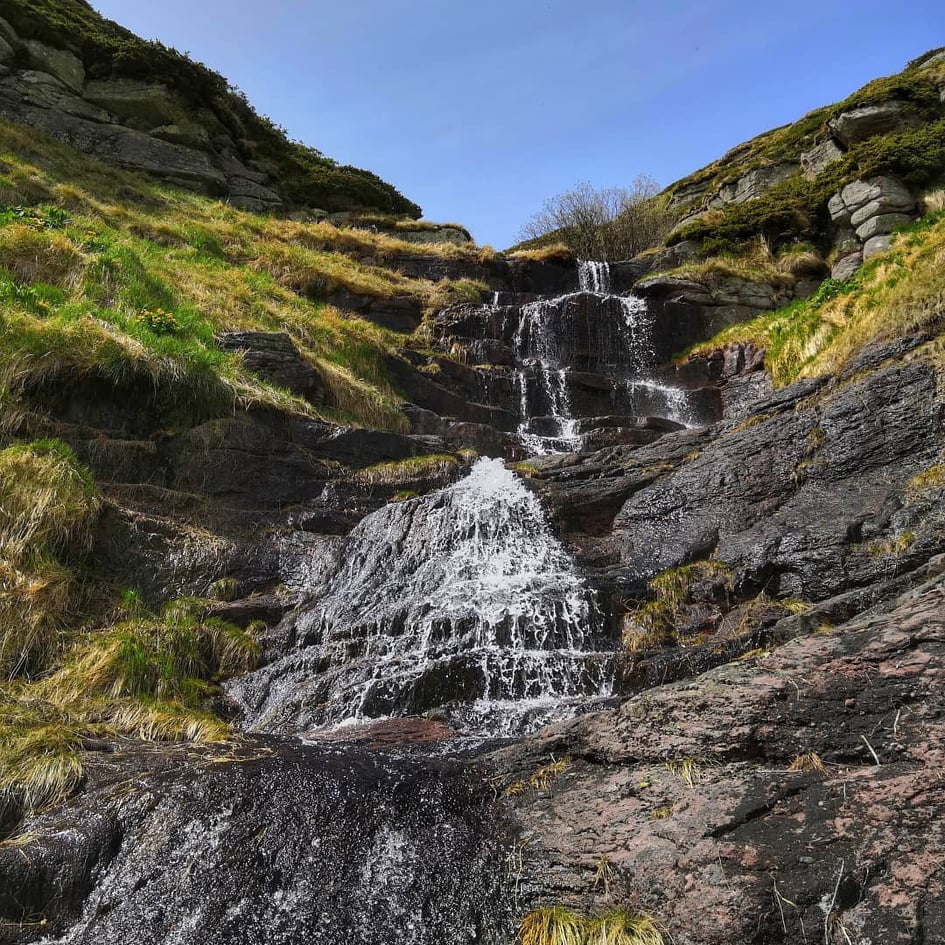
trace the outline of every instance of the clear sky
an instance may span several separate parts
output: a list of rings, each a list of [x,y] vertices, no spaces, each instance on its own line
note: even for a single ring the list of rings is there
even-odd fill
[[[265,0],[92,0],[101,12],[147,38],[158,38],[218,70],[247,93],[256,108],[288,129],[290,135],[341,161],[372,169],[422,206],[428,219],[462,221],[479,241],[504,249],[546,198],[587,180],[598,186],[626,185],[642,172],[666,184],[702,166],[745,139],[843,97],[872,78],[897,71],[928,48],[945,45],[945,8],[940,0],[649,0]]]

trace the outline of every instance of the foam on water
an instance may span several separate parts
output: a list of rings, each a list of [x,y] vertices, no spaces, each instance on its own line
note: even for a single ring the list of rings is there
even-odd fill
[[[280,661],[233,684],[232,690],[249,708],[249,725],[259,730],[298,731],[314,725],[419,713],[448,704],[453,720],[470,732],[510,732],[537,727],[543,716],[565,704],[609,695],[613,685],[613,655],[603,650],[594,596],[547,524],[538,499],[500,460],[480,459],[466,478],[446,489],[415,500],[389,505],[361,521],[339,550],[336,567],[314,594],[312,603],[297,621],[298,648]]]

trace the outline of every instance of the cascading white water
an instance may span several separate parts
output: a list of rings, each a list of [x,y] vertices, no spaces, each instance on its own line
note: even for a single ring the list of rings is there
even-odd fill
[[[515,380],[519,394],[519,440],[531,455],[580,450],[582,442],[569,388],[569,376],[577,349],[583,344],[589,348],[582,354],[592,371],[612,375],[619,373],[635,375],[650,368],[655,361],[651,319],[645,302],[639,298],[610,295],[610,268],[606,262],[581,261],[578,266],[580,291],[551,299],[536,301],[521,306],[511,345],[518,367]],[[535,404],[548,413],[552,429],[546,424],[540,433],[535,431]],[[587,294],[598,296],[592,306],[588,306]]]
[[[583,260],[578,262],[579,287],[581,291],[605,295],[610,293],[610,270],[608,262]]]
[[[247,706],[250,727],[270,731],[297,731],[314,725],[419,713],[438,706],[450,706],[451,721],[471,732],[496,734],[526,731],[577,704],[608,695],[613,685],[613,655],[600,650],[599,619],[593,596],[546,522],[538,498],[498,460],[480,459],[463,481],[422,498],[390,505],[362,520],[342,546],[335,567],[314,593],[312,606],[297,621],[298,648],[277,662],[232,684],[231,692]]]

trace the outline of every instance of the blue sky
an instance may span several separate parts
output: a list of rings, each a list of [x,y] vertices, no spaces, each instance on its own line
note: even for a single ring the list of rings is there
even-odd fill
[[[504,249],[546,198],[587,180],[598,186],[626,185],[643,172],[666,184],[711,161],[744,139],[843,97],[873,77],[898,71],[910,58],[945,42],[945,17],[940,0],[909,0],[895,4],[873,0],[702,0],[647,2],[608,0],[330,0],[92,0],[100,11],[147,38],[158,38],[217,69],[246,92],[256,108],[332,158],[374,170],[422,206],[428,219],[465,222],[479,241]]]

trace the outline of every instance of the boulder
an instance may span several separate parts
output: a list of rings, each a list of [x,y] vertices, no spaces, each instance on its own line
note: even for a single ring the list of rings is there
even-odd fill
[[[884,252],[889,249],[892,241],[892,234],[877,234],[867,239],[864,245],[862,255],[864,260],[869,258],[874,255]]]
[[[866,241],[875,236],[893,232],[898,227],[905,226],[912,222],[912,216],[904,213],[885,213],[872,216],[861,224],[856,231],[859,238]]]
[[[0,38],[4,39],[12,48],[17,49],[22,45],[19,36],[7,20],[0,17]]]
[[[723,184],[716,195],[708,204],[709,209],[715,209],[731,204],[738,204],[757,199],[769,190],[793,176],[799,169],[798,164],[786,162],[756,169],[744,175],[734,182]]]
[[[174,98],[165,85],[150,83],[132,79],[89,80],[85,88],[85,98],[118,116],[131,127],[148,131],[156,127],[173,124],[183,111],[182,105]]]
[[[831,270],[831,277],[837,280],[844,281],[852,277],[862,264],[864,256],[862,249],[849,253],[838,258]]]
[[[801,163],[805,178],[812,180],[818,176],[822,171],[842,157],[843,151],[831,137],[824,142],[808,151],[801,152]]]
[[[911,110],[907,103],[895,100],[876,105],[863,107],[844,112],[830,120],[828,124],[832,134],[846,148],[856,143],[874,136],[917,126],[922,123],[921,117]]]
[[[91,104],[64,86],[57,78],[46,72],[34,70],[25,70],[14,73],[0,81],[0,108],[8,104],[10,108],[20,110],[27,107],[56,110],[67,115],[99,123],[108,123],[111,119],[107,112]]]
[[[228,177],[227,182],[227,195],[230,203],[240,208],[254,212],[262,212],[282,205],[282,201],[278,194],[269,188],[244,177]]]
[[[85,82],[85,68],[81,61],[73,54],[67,51],[55,49],[45,45],[35,40],[27,40],[24,44],[30,65],[36,70],[48,73],[56,77],[66,86],[76,92],[82,93]]]
[[[0,34],[0,64],[8,63],[15,57],[15,48]]]

